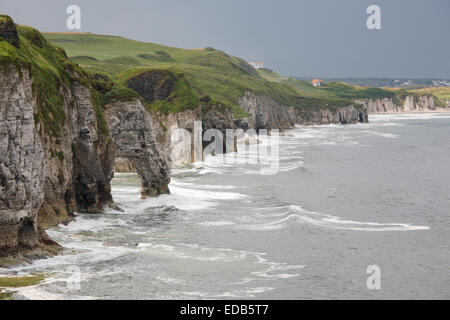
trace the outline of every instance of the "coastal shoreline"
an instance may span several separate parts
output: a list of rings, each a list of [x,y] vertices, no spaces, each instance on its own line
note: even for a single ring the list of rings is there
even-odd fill
[[[443,110],[436,110],[420,111],[416,111],[398,112],[369,112],[368,115],[393,115],[412,114],[433,114],[446,113],[450,113],[450,107],[449,109]]]

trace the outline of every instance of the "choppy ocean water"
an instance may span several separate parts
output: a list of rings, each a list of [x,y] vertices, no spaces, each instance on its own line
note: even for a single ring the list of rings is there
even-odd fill
[[[355,299],[450,298],[450,114],[415,114],[411,115],[371,115],[369,125],[297,127],[281,137],[279,147],[280,157],[279,172],[274,175],[260,175],[260,164],[223,164],[216,158],[209,158],[206,162],[174,168],[170,187],[172,194],[153,199],[140,200],[138,177],[133,174],[117,174],[112,184],[113,198],[125,212],[110,211],[102,215],[79,215],[75,222],[48,230],[49,235],[69,250],[66,254],[12,269],[0,269],[0,275],[46,273],[47,279],[37,286],[18,289],[15,298],[36,299],[44,298],[63,299],[191,299],[215,298],[296,299],[348,298]],[[377,265],[381,271],[381,289],[369,290],[366,284],[369,275],[366,271],[369,265]]]

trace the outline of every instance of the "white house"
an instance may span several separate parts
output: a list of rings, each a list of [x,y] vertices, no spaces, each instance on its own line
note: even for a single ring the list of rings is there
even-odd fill
[[[318,87],[322,85],[320,84],[324,81],[321,79],[313,79],[311,82],[313,86]]]
[[[253,66],[256,69],[260,69],[264,68],[264,66],[262,62],[249,62],[249,64]]]

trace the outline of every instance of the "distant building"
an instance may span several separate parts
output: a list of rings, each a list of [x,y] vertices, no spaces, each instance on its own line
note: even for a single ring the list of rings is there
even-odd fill
[[[262,62],[249,62],[249,64],[253,66],[256,69],[260,69],[264,68],[264,66]]]
[[[322,85],[320,84],[324,81],[321,79],[313,79],[311,82],[313,86],[318,87]]]

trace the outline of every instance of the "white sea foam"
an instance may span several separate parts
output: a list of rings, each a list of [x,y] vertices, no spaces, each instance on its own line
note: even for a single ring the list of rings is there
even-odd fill
[[[149,254],[164,255],[179,259],[184,259],[213,262],[214,261],[231,262],[243,260],[248,256],[248,252],[240,251],[236,251],[231,249],[213,248],[207,248],[196,245],[178,244],[172,245],[153,243],[140,243],[137,248],[143,249],[145,253]]]
[[[379,114],[369,115],[369,122],[391,122],[396,120],[400,121],[405,120],[419,120],[442,119],[450,119],[450,113],[406,113],[402,114]]]
[[[316,226],[335,229],[340,229],[362,231],[401,231],[424,230],[431,229],[427,226],[416,226],[405,223],[388,223],[366,222],[347,220],[331,215],[308,211],[299,206],[293,205],[289,207],[297,213],[297,219],[301,222],[308,223]]]
[[[20,296],[25,299],[32,300],[95,300],[99,298],[89,296],[84,296],[74,295],[66,293],[58,293],[52,292],[45,290],[41,287],[33,286],[35,287],[27,287],[14,290],[18,296]]]
[[[191,188],[200,189],[204,189],[211,190],[209,189],[220,190],[226,190],[233,189],[237,188],[235,186],[225,185],[207,185],[191,183],[178,181],[179,180],[172,179],[170,185],[171,186],[175,186]]]
[[[78,216],[75,221],[71,221],[66,225],[60,225],[56,228],[48,231],[50,233],[57,233],[62,231],[66,234],[70,234],[75,235],[78,233],[83,231],[96,232],[102,231],[108,228],[128,225],[129,221],[113,216],[109,216],[93,217],[92,216],[83,214]]]
[[[128,192],[121,195],[116,191],[125,190],[125,187],[113,187],[112,193],[115,200],[122,208],[135,213],[141,213],[148,214],[147,209],[159,207],[173,207],[182,210],[201,210],[213,207],[219,205],[220,201],[243,199],[247,196],[241,193],[226,191],[237,188],[235,186],[225,185],[214,185],[198,184],[181,181],[173,177],[169,186],[171,193],[170,195],[162,195],[156,198],[148,198],[144,200],[140,200],[140,193],[138,188],[128,189]]]
[[[235,225],[235,223],[230,221],[207,221],[203,222],[200,222],[199,225],[206,226],[226,226]]]
[[[241,225],[240,228],[248,230],[257,231],[261,231],[278,230],[282,229],[288,226],[288,222],[292,220],[297,221],[298,219],[298,215],[296,214],[290,214],[285,217],[284,218],[273,221],[262,223],[251,224],[245,225]]]
[[[399,137],[399,135],[394,134],[390,133],[386,133],[373,131],[369,130],[365,130],[361,132],[376,136],[378,136],[386,138],[394,139]]]
[[[233,192],[211,191],[189,187],[182,187],[175,185],[170,186],[171,194],[170,196],[163,196],[156,199],[150,199],[149,202],[156,203],[163,205],[170,205],[182,210],[199,210],[213,207],[218,205],[218,201],[243,199],[242,198],[246,197],[244,194]]]
[[[285,279],[289,278],[298,277],[300,273],[295,273],[296,270],[304,269],[305,265],[292,265],[285,263],[281,263],[269,261],[265,258],[266,253],[261,253],[246,251],[242,251],[225,248],[210,248],[201,246],[197,244],[179,244],[169,245],[161,244],[141,243],[138,247],[143,249],[145,253],[150,254],[162,255],[169,256],[176,259],[185,259],[208,262],[235,263],[239,261],[247,261],[255,266],[252,268],[257,270],[251,271],[245,279],[246,283],[251,281],[264,279],[269,280]],[[265,269],[260,269],[259,265],[265,266]],[[294,273],[289,272],[294,271]]]
[[[168,284],[177,284],[177,285],[181,284],[185,284],[185,281],[183,280],[178,279],[170,277],[166,275],[159,275],[154,278]]]
[[[239,289],[231,291],[226,291],[222,293],[209,292],[193,291],[186,291],[181,294],[192,297],[207,298],[211,298],[211,297],[219,299],[222,298],[250,298],[255,297],[255,295],[270,291],[276,289],[272,287],[254,287],[256,288],[243,289]]]
[[[290,144],[297,148],[302,146],[321,145],[358,145],[359,143],[355,141],[347,127],[339,125],[326,125],[322,126],[306,126],[308,127],[297,126],[295,130],[290,131],[288,137],[281,140],[283,144]],[[360,127],[354,126],[353,128],[358,128]]]
[[[276,208],[274,214],[256,215],[251,219],[246,219],[253,221],[257,219],[262,220],[262,222],[252,223],[243,223],[237,226],[241,229],[256,231],[270,231],[283,229],[292,226],[292,222],[296,222],[313,225],[319,227],[330,229],[335,229],[361,231],[375,232],[378,231],[404,231],[427,230],[431,228],[427,226],[418,226],[407,223],[387,223],[367,222],[347,220],[336,216],[309,211],[304,209],[300,206],[294,205],[290,205],[282,212],[276,212],[276,210],[284,207]],[[274,217],[278,218],[274,220],[269,220]]]

